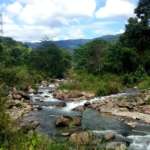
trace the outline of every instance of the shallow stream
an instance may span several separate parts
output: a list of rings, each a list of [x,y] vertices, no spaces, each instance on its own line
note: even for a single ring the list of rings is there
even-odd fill
[[[51,85],[44,87],[45,86],[40,86],[37,93],[36,94],[32,94],[30,95],[30,99],[32,103],[34,106],[38,106],[42,108],[42,110],[38,111],[33,111],[28,114],[24,119],[25,120],[35,120],[39,122],[40,124],[38,130],[53,137],[58,136],[60,135],[60,131],[55,127],[55,122],[58,117],[63,115],[70,116],[82,116],[82,124],[81,128],[85,130],[89,130],[92,131],[97,134],[101,132],[104,132],[113,131],[119,134],[119,135],[123,135],[126,139],[132,141],[129,147],[129,150],[150,150],[150,126],[140,123],[139,124],[136,128],[132,129],[123,122],[118,119],[117,117],[109,116],[104,114],[100,114],[93,110],[88,109],[83,112],[83,113],[72,111],[76,107],[84,105],[87,102],[92,102],[100,100],[104,100],[109,97],[118,97],[126,95],[136,94],[136,92],[131,90],[127,91],[127,92],[114,95],[96,98],[89,100],[85,100],[74,102],[63,102],[53,97],[53,92],[55,89],[55,85],[51,84]],[[59,107],[64,104],[66,105],[63,107]]]

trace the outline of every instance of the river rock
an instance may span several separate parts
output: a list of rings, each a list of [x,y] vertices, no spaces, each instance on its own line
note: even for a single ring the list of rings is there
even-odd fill
[[[55,123],[56,127],[63,127],[76,126],[80,126],[81,124],[81,118],[79,117],[74,117],[66,116],[62,116],[58,118],[57,119]]]
[[[88,109],[87,109],[83,112],[82,117],[82,128],[86,130],[86,129],[91,130],[96,130],[94,129],[99,130],[112,130],[119,133],[124,135],[128,134],[131,130],[131,128],[123,122],[119,120],[117,120],[119,119],[110,115],[105,114],[101,114],[98,112],[94,110]]]
[[[81,124],[81,118],[79,117],[74,117],[73,120],[73,125],[78,126],[82,125]]]
[[[141,108],[143,113],[148,114],[150,114],[150,105],[146,105]]]
[[[14,87],[11,93],[12,96],[11,97],[16,100],[20,100],[24,99],[29,100],[30,98],[28,94],[22,91],[17,91],[16,87],[15,89]]]
[[[57,107],[65,107],[66,105],[66,103],[64,102],[59,102],[61,103],[57,103],[56,106]]]
[[[94,97],[95,95],[91,93],[89,93],[77,91],[73,90],[75,91],[64,91],[58,90],[60,91],[56,91],[53,95],[54,97],[61,100],[70,101],[80,100],[85,99],[89,99]]]
[[[106,150],[127,150],[127,147],[125,143],[119,142],[111,142],[106,145]]]
[[[85,107],[83,106],[79,106],[75,108],[74,107],[73,111],[77,111],[81,112],[85,111]]]
[[[56,121],[55,125],[57,126],[55,127],[64,127],[69,126],[69,125],[72,120],[72,118],[67,116],[63,116],[59,117]]]
[[[30,94],[35,93],[35,91],[30,84],[27,88],[27,92]]]
[[[48,86],[48,82],[46,81],[42,81],[41,84],[43,87],[47,87]]]
[[[33,105],[32,108],[33,111],[41,111],[42,109],[42,107],[38,105]]]
[[[92,105],[90,104],[92,103],[88,102],[84,104],[84,107],[90,107]]]
[[[115,138],[115,134],[113,132],[109,132],[104,135],[104,140],[109,141]]]
[[[24,122],[21,126],[21,130],[22,128],[25,133],[26,133],[32,130],[34,130],[41,124],[37,121],[30,121],[28,122]]]
[[[74,133],[70,136],[69,141],[75,144],[79,145],[83,145],[88,144],[92,141],[93,137],[93,135],[91,133],[87,132],[80,132],[78,133]]]

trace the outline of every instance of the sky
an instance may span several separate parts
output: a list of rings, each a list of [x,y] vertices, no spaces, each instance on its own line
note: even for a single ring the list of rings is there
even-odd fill
[[[134,16],[134,10],[137,6],[138,0],[0,0],[0,10],[3,14],[4,32],[4,36],[8,36],[13,38],[19,41],[28,42],[37,42],[45,39],[52,40],[80,39],[89,39],[106,35],[112,35],[116,34],[123,33],[125,29],[125,24],[127,24],[128,18]]]

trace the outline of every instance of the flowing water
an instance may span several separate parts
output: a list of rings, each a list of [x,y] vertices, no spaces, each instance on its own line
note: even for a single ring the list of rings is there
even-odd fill
[[[66,103],[54,98],[53,96],[53,92],[55,89],[55,85],[51,84],[52,85],[46,86],[48,87],[40,86],[37,93],[35,94],[30,94],[30,98],[33,105],[38,106],[39,106],[43,109],[39,111],[33,111],[28,114],[24,119],[26,121],[33,120],[37,120],[40,124],[40,128],[39,126],[38,130],[49,135],[50,136],[56,136],[60,134],[59,130],[57,130],[55,126],[55,122],[58,117],[62,115],[73,116],[82,116],[82,124],[81,128],[83,129],[90,130],[97,134],[101,132],[113,131],[117,133],[126,137],[126,139],[132,141],[129,147],[129,150],[150,150],[150,125],[140,124],[134,129],[134,131],[128,126],[121,121],[116,118],[118,117],[109,116],[104,114],[100,114],[93,110],[88,109],[82,114],[79,112],[71,111],[75,108],[79,106],[82,106],[87,102],[102,101],[110,97],[118,97],[128,95],[136,94],[138,92],[136,91],[132,91],[124,93],[108,96],[96,98],[89,100],[85,100],[74,102],[66,102]],[[59,107],[63,105],[65,106],[63,107]]]

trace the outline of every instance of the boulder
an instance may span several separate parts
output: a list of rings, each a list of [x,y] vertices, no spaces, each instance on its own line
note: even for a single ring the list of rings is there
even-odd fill
[[[91,133],[87,132],[81,132],[77,133],[74,133],[70,136],[69,141],[77,145],[83,145],[88,144],[92,141],[93,137],[93,135]]]
[[[81,118],[79,117],[74,117],[73,119],[73,123],[71,123],[75,126],[80,126],[81,124]]]
[[[48,86],[48,82],[46,81],[42,81],[41,84],[43,87],[47,87]]]
[[[146,114],[150,114],[150,105],[146,105],[142,107],[142,112]]]
[[[23,123],[21,126],[21,127],[25,133],[26,133],[32,130],[34,130],[41,124],[37,121],[28,121],[30,122]]]
[[[86,107],[90,107],[92,105],[90,104],[92,103],[88,102],[83,105]]]
[[[115,138],[115,134],[113,132],[109,132],[104,135],[104,140],[109,141],[114,139]]]
[[[66,103],[65,102],[61,102],[57,104],[56,103],[56,107],[65,107],[66,105]]]
[[[22,91],[17,91],[17,90],[13,88],[12,93],[12,98],[18,100],[25,99],[29,100],[30,98],[28,94]]]
[[[81,118],[79,117],[74,117],[66,116],[62,116],[58,118],[57,119],[55,123],[56,127],[65,127],[76,126],[80,126],[81,124]]]
[[[13,99],[20,100],[22,99],[22,96],[20,94],[14,93],[13,92],[12,97]]]
[[[72,118],[67,116],[62,116],[58,118],[55,123],[56,127],[68,127],[70,123],[72,120]]]
[[[61,90],[57,91],[52,95],[56,98],[62,100],[69,101],[80,100],[85,99],[89,99],[94,97],[94,94],[83,92],[73,90],[75,91],[59,91]]]
[[[28,86],[27,88],[27,92],[30,94],[35,93],[35,90],[31,87],[33,86]]]
[[[42,109],[42,107],[38,105],[33,105],[32,108],[33,111],[41,111]]]
[[[125,143],[119,142],[111,142],[106,145],[106,150],[127,150],[127,147]]]
[[[75,108],[74,107],[73,111],[77,111],[81,112],[85,111],[85,107],[83,106],[79,106]]]

